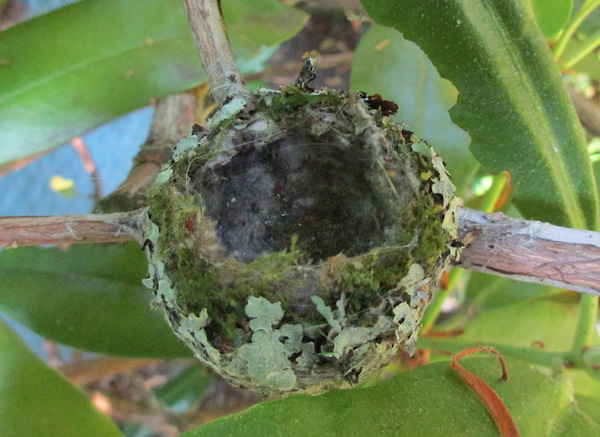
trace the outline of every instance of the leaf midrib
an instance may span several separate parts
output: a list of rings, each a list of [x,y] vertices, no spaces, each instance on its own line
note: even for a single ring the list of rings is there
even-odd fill
[[[527,72],[522,69],[520,59],[507,36],[504,28],[492,6],[485,2],[479,3],[489,20],[481,20],[476,9],[468,10],[468,8],[463,8],[464,15],[468,17],[471,24],[476,30],[480,43],[487,47],[487,52],[492,52],[495,46],[488,36],[493,33],[481,29],[482,23],[492,23],[503,40],[513,67],[517,67],[520,73],[517,77],[518,81],[523,81],[528,94],[527,102],[536,102],[532,104],[523,104],[523,95],[516,95],[512,87],[505,87],[509,99],[518,114],[523,118],[523,114],[531,114],[535,119],[536,130],[527,129],[531,136],[535,139],[542,158],[546,161],[553,185],[562,202],[565,206],[564,210],[569,218],[571,226],[585,228],[585,219],[573,193],[576,192],[572,178],[566,167],[564,160],[558,158],[563,150],[559,146],[559,152],[553,152],[552,147],[556,145],[555,140],[550,144],[546,138],[556,138],[554,130],[549,125],[545,117],[540,117],[538,110],[528,111],[529,108],[544,107],[539,95],[530,91],[534,88]],[[497,61],[501,57],[495,57],[490,60],[494,67],[500,67],[493,71],[508,71],[504,67],[506,63]],[[562,179],[565,183],[557,183]]]
[[[67,68],[55,73],[34,81],[30,81],[24,86],[19,88],[13,92],[0,97],[0,108],[10,101],[21,96],[29,93],[36,88],[44,86],[58,78],[65,77],[75,72],[88,67],[106,62],[107,59],[119,57],[127,53],[132,53],[143,48],[147,48],[151,50],[156,47],[160,46],[185,37],[184,33],[180,34],[170,34],[168,37],[154,41],[150,47],[144,42],[119,50],[108,52],[100,56],[91,58],[87,60],[71,64]]]

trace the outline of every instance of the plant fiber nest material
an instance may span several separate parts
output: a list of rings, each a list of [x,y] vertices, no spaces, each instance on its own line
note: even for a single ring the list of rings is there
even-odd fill
[[[442,161],[425,142],[412,142],[411,133],[382,115],[382,108],[360,93],[311,90],[289,85],[280,91],[258,90],[250,99],[233,99],[212,115],[204,129],[196,128],[176,145],[170,165],[159,176],[151,195],[144,227],[150,277],[144,283],[154,290],[156,304],[162,308],[175,332],[194,352],[197,357],[232,383],[268,395],[302,391],[312,393],[356,384],[388,363],[400,347],[413,351],[422,315],[435,290],[440,274],[459,250],[452,245],[457,231],[457,198]]]

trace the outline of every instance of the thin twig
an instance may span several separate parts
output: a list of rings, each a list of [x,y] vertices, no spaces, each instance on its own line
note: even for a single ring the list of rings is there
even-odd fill
[[[212,95],[218,105],[223,106],[229,99],[247,96],[250,92],[245,86],[234,58],[225,28],[218,0],[185,0],[189,22],[193,33],[202,63],[212,89]]]

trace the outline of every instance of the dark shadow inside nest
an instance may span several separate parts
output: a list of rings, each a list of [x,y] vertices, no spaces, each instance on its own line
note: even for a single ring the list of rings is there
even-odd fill
[[[358,255],[382,244],[385,239],[385,229],[392,221],[389,207],[368,181],[367,171],[375,162],[359,145],[347,145],[334,135],[318,138],[296,132],[265,146],[250,147],[232,157],[224,166],[207,164],[189,173],[194,187],[202,197],[210,217],[217,221],[218,235],[224,247],[239,261],[247,263],[264,253],[271,253],[289,248],[293,237],[297,235],[297,247],[314,262],[342,253],[348,256]]]

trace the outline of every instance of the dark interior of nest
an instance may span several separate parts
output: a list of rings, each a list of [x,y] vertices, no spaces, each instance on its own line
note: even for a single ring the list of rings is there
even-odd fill
[[[366,169],[373,164],[374,159],[357,152],[357,147],[345,146],[335,134],[317,137],[299,132],[291,132],[287,136],[264,146],[252,145],[237,153],[225,164],[213,165],[209,162],[189,173],[193,189],[201,195],[210,217],[217,222],[218,235],[223,245],[238,261],[248,263],[264,253],[272,253],[289,247],[293,238],[297,240],[297,247],[314,262],[342,253],[348,256],[358,255],[382,244],[385,238],[385,228],[391,221],[389,207],[367,180]]]

